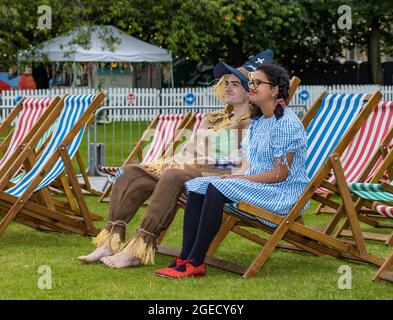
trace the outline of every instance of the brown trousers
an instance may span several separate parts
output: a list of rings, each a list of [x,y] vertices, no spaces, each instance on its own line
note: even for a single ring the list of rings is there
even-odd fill
[[[119,220],[128,223],[134,216],[142,204],[152,195],[151,201],[145,212],[140,228],[158,237],[161,231],[167,229],[173,220],[176,213],[177,199],[184,190],[185,192],[184,183],[192,179],[201,176],[201,172],[197,169],[186,165],[184,169],[169,168],[164,171],[159,179],[138,165],[129,165],[124,168],[124,174],[116,182],[113,187],[109,208],[109,221],[114,222]],[[119,230],[123,239],[125,235],[123,230]]]

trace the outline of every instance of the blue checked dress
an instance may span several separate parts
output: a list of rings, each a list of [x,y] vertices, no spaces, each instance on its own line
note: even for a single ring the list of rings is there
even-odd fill
[[[286,153],[294,152],[294,158],[289,170],[288,177],[284,182],[267,184],[252,182],[242,178],[228,179],[221,179],[214,176],[197,178],[186,182],[186,188],[188,192],[194,192],[205,195],[209,183],[216,187],[220,192],[235,203],[243,201],[264,209],[281,216],[287,215],[309,183],[309,178],[306,172],[306,165],[307,139],[305,130],[300,120],[290,108],[285,108],[284,114],[278,121],[275,116],[268,118],[262,117],[252,120],[248,131],[242,142],[242,147],[246,154],[250,166],[245,175],[253,175],[272,170],[274,166],[274,158],[279,158],[280,163],[287,165]],[[271,226],[274,225],[264,220],[263,222]],[[308,208],[308,203],[303,210]]]

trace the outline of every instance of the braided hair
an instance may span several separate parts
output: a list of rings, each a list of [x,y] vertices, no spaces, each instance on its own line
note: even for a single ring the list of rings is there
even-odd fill
[[[262,71],[267,77],[269,82],[273,83],[272,87],[274,86],[278,86],[278,90],[277,101],[281,99],[285,101],[288,97],[289,93],[288,94],[289,88],[289,76],[286,70],[281,66],[277,64],[273,63],[266,64],[262,64],[257,67],[255,71]],[[257,105],[253,104],[251,106],[251,118],[257,118],[263,115],[263,113]],[[275,107],[274,114],[277,120],[283,116],[284,112],[283,106],[278,102]]]

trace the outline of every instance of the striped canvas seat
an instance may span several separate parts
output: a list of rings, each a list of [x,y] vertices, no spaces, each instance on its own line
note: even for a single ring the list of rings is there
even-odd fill
[[[388,102],[380,102],[377,106],[346,149],[340,159],[344,172],[344,176],[349,183],[358,181],[362,172],[365,168],[369,160],[379,147],[384,137],[393,126],[393,102]],[[382,161],[382,157],[380,157],[372,170],[369,174],[367,180],[369,180],[374,174]],[[324,193],[331,193],[327,189],[319,188],[317,192]],[[335,183],[335,177],[332,173],[328,180],[331,183]]]
[[[57,121],[50,140],[39,158],[33,167],[18,181],[16,185],[5,191],[14,196],[20,196],[26,189],[34,178],[39,174],[46,164],[48,160],[56,151],[62,141],[72,129],[78,120],[84,113],[89,106],[93,102],[94,95],[74,95],[65,97],[64,107]],[[35,190],[36,192],[47,186],[57,178],[64,171],[64,163],[60,157],[47,173]],[[71,160],[77,151],[81,143],[85,128],[85,125],[76,135],[75,137],[67,147]]]
[[[23,107],[15,123],[15,127],[12,135],[10,143],[4,155],[0,161],[0,167],[4,165],[15,150],[19,147],[26,136],[36,122],[44,112],[47,107],[52,103],[52,99],[46,98],[27,98],[23,103]]]
[[[366,94],[341,94],[335,93],[325,95],[322,102],[321,106],[306,131],[308,143],[306,165],[306,171],[311,180],[316,175],[331,153],[338,144],[360,112],[361,112]],[[232,205],[226,205],[225,208],[231,213],[239,217],[246,219],[250,219],[257,220],[275,229],[276,225],[265,220],[243,213]]]
[[[142,164],[150,163],[159,160],[163,155],[167,147],[173,142],[176,133],[186,114],[173,114],[171,115],[160,115],[154,134],[152,142],[148,145],[146,151],[143,152],[143,157],[141,163]],[[114,166],[101,166],[99,170],[111,176],[114,176],[119,168]],[[202,122],[203,114],[197,114],[196,122],[193,128],[193,132],[195,132]]]
[[[308,144],[306,166],[306,170],[311,180],[329,156],[338,143],[344,135],[363,108],[363,104],[366,94],[339,94],[335,93],[326,95],[323,100],[322,105],[319,109],[313,120],[307,129],[307,136]]]
[[[393,201],[393,196],[390,192],[384,191],[381,184],[375,183],[351,183],[348,185],[351,191],[360,197],[367,200]]]
[[[105,173],[111,176],[115,176],[116,173],[120,167],[110,166],[102,166],[98,169],[104,173]]]
[[[392,206],[382,205],[377,205],[376,207],[376,211],[381,215],[387,218],[393,218],[393,208]]]
[[[189,135],[189,137],[186,141],[175,148],[174,154],[180,154],[184,149],[188,143],[189,141],[193,141],[194,140],[198,130],[200,129],[205,113],[197,113],[193,115],[193,118],[195,118],[193,125],[192,123],[191,135]],[[183,132],[182,130],[178,136],[177,135],[177,140],[182,138]],[[189,130],[189,128],[183,128],[183,130]]]
[[[45,133],[38,142],[36,148],[35,146],[35,151],[38,152],[39,152],[53,131],[56,123],[55,121],[51,126]],[[21,168],[20,172],[13,177],[10,181],[14,184],[18,182],[24,175],[27,172],[23,169],[25,168]]]
[[[147,151],[142,152],[144,155],[141,164],[150,163],[159,160],[162,156],[166,149],[169,145],[174,140],[175,134],[178,129],[180,124],[184,118],[184,114],[177,114],[173,115],[160,115],[160,117],[154,133],[153,141],[149,145]]]
[[[195,116],[196,117],[196,121],[193,127],[193,134],[195,134],[195,133],[200,127],[202,123],[203,119],[205,115],[205,113],[196,113]]]
[[[382,185],[377,183],[350,183],[348,185],[350,190],[355,194],[361,198],[366,200],[375,201],[384,201],[388,202],[393,201],[393,194],[382,189]],[[379,214],[387,218],[393,218],[393,206],[383,205],[376,205],[376,210]],[[389,184],[392,185],[393,181]]]

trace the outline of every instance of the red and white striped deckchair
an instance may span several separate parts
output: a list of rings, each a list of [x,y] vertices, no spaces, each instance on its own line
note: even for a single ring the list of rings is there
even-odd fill
[[[189,141],[193,140],[198,130],[200,129],[205,113],[197,113],[192,116],[191,117],[184,127],[179,133],[174,140],[172,145],[169,146],[167,151],[164,156],[165,158],[169,158],[173,156],[182,152]],[[187,137],[188,136],[189,137],[186,141],[182,143],[181,141],[183,137]],[[190,130],[191,128],[191,134],[189,135],[186,134],[186,130]]]
[[[162,158],[165,152],[174,140],[178,132],[180,124],[183,122],[185,115],[183,114],[174,114],[170,115],[160,115],[158,123],[154,130],[154,134],[152,142],[148,145],[147,151],[143,151],[144,156],[141,162],[141,164],[151,163],[157,161]]]
[[[195,121],[193,125],[193,128],[192,131],[194,135],[196,132],[200,127],[203,121],[203,119],[205,115],[205,113],[197,113],[193,116],[195,117]]]
[[[175,134],[177,130],[181,129],[181,125],[184,120],[185,114],[176,114],[174,115],[159,115],[153,122],[158,119],[157,124],[151,128],[147,130],[154,130],[153,140],[148,146],[147,151],[141,153],[145,155],[139,159],[141,164],[148,163],[159,160],[162,156],[164,151],[168,148],[169,144],[173,142]],[[111,176],[114,176],[119,168],[115,166],[102,166],[98,169],[103,172]],[[123,165],[130,163],[130,157],[134,152],[135,148]],[[137,145],[143,140],[143,136]],[[146,135],[146,131],[144,135]]]
[[[393,101],[388,102],[384,101],[379,103],[372,114],[368,118],[344,152],[340,159],[343,167],[345,177],[349,184],[350,183],[361,181],[369,181],[376,171],[384,159],[379,157],[372,170],[366,173],[365,178],[363,175],[364,171],[373,155],[375,154],[380,147],[383,140],[393,128]],[[317,190],[318,193],[323,193],[331,196],[332,192],[322,187]],[[331,172],[328,182],[335,184],[337,179],[335,177]],[[332,211],[322,211],[323,206],[321,203],[315,213],[328,212]]]
[[[168,147],[172,146],[179,130],[183,129],[187,123],[191,115],[188,113],[183,114],[166,114],[158,115],[152,122],[126,160],[123,165],[131,164],[136,156],[141,164],[149,163],[160,160],[168,150]],[[103,173],[108,175],[108,182],[112,181],[111,177],[116,175],[116,173],[119,167],[114,167],[102,166],[98,169]],[[106,201],[111,189],[110,185],[106,188],[108,184],[103,188],[106,189],[100,199],[102,201]],[[144,144],[150,141],[151,137],[153,137],[151,142],[143,149]]]
[[[8,147],[0,161],[0,168],[6,163],[9,158],[23,142],[28,133],[31,131],[34,125],[43,114],[50,104],[52,103],[53,99],[45,98],[30,98],[21,100],[20,103],[22,104],[22,108],[18,115],[17,119],[15,119],[15,126],[11,133],[9,134],[10,138],[9,142]],[[4,141],[8,141],[7,137]]]
[[[200,127],[202,123],[204,115],[206,115],[203,113],[197,113],[191,117],[189,121],[185,126],[184,129],[192,127],[192,132],[191,137],[195,135],[196,132]],[[100,167],[100,170],[109,175],[114,176],[119,168],[120,167],[110,166],[104,166]],[[147,161],[143,161],[140,163],[148,163],[149,161],[145,160]],[[183,132],[182,132],[178,135],[181,136]],[[171,150],[171,147],[167,148]]]

